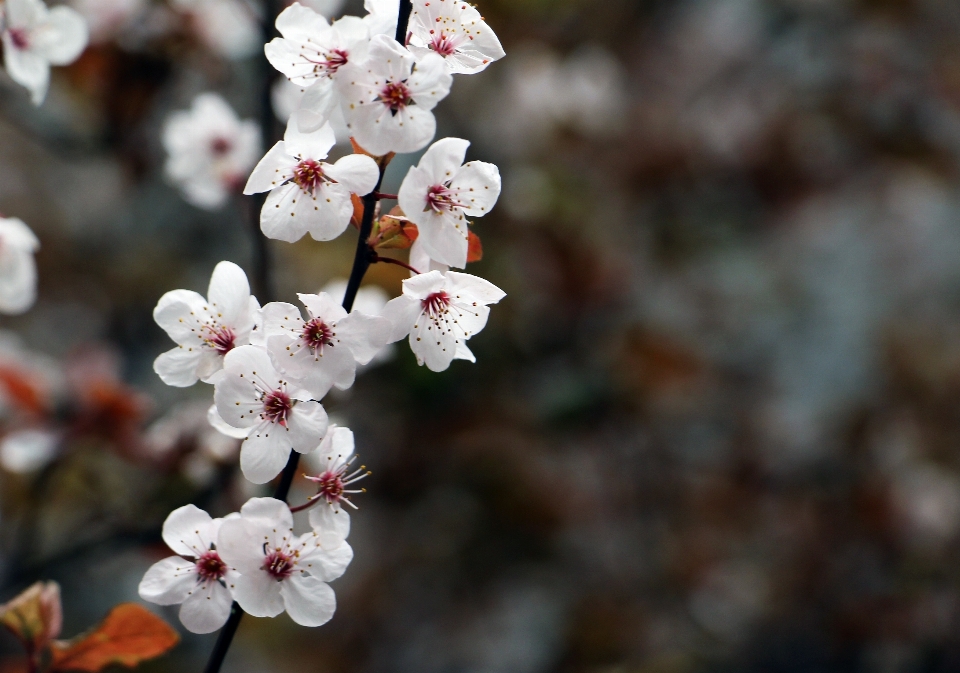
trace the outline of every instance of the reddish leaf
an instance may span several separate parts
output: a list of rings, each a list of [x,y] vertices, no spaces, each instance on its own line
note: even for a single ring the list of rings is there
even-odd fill
[[[390,215],[382,216],[376,224],[369,243],[379,249],[408,249],[418,236],[418,229],[414,224],[401,215],[394,215],[393,211],[399,211],[395,207]]]
[[[364,209],[364,205],[361,197],[351,192],[351,199],[353,206],[353,214],[349,223],[358,230],[359,230],[361,226],[363,213]]]
[[[0,607],[0,622],[23,642],[29,653],[39,652],[52,639],[59,635],[62,624],[62,613],[59,586],[54,582],[37,582],[11,601]]]
[[[31,378],[30,373],[25,370],[19,370],[13,367],[0,366],[0,385],[5,389],[7,396],[14,404],[31,413],[40,414],[46,410],[46,405],[42,392]]]
[[[470,231],[468,237],[468,256],[467,263],[479,261],[483,258],[483,250],[480,238],[472,231]]]
[[[51,673],[62,671],[84,671],[95,673],[112,663],[132,667],[145,660],[157,657],[172,648],[179,640],[179,635],[163,620],[138,604],[126,603],[115,607],[95,630],[68,641],[53,641]]]

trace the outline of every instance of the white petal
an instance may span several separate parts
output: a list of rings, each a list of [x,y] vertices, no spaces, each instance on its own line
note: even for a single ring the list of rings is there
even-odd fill
[[[428,111],[433,109],[437,103],[449,94],[453,79],[443,58],[436,54],[428,54],[417,62],[415,70],[407,82],[411,97],[416,103],[416,107]]]
[[[456,211],[449,213],[438,213],[432,211],[420,214],[419,231],[418,239],[423,249],[430,258],[450,267],[464,268],[467,263],[469,248],[469,230],[467,222],[464,216]]]
[[[249,310],[250,304],[250,287],[245,272],[237,265],[228,261],[222,261],[216,265],[211,278],[207,296],[211,310],[221,325],[232,326],[242,322],[250,322]]]
[[[220,433],[226,436],[237,439],[245,439],[249,432],[249,428],[236,428],[228,424],[222,419],[217,411],[215,403],[208,410],[207,415],[207,419],[210,425]]]
[[[39,105],[45,97],[49,85],[50,69],[49,62],[40,55],[30,50],[23,50],[16,47],[7,33],[3,35],[3,50],[4,64],[8,73],[13,80],[30,90],[34,104]]]
[[[293,175],[293,170],[297,163],[296,159],[289,154],[283,141],[279,141],[272,147],[256,166],[250,176],[242,192],[247,195],[269,191],[274,189],[290,179]]]
[[[181,603],[188,595],[197,582],[197,576],[195,570],[195,564],[175,555],[154,564],[148,569],[140,583],[138,590],[140,597],[147,601],[160,605],[171,605]]]
[[[460,359],[475,363],[476,359],[472,352],[468,347],[464,340],[460,340],[456,347],[455,359]]]
[[[229,518],[223,521],[217,536],[217,549],[221,559],[234,568],[243,575],[258,573],[265,559],[262,549],[263,539],[259,534],[262,528],[267,527],[267,532],[271,532],[272,526],[269,520],[256,520],[252,521],[239,518]]]
[[[165,542],[173,551],[180,555],[197,557],[208,549],[212,541],[210,533],[212,520],[208,513],[189,503],[177,509],[170,513],[163,524],[162,535]]]
[[[485,304],[496,303],[505,297],[506,293],[496,286],[484,279],[473,275],[451,271],[445,275],[449,283],[449,290],[452,295],[465,294]]]
[[[310,197],[306,197],[300,187],[294,183],[288,183],[277,188],[270,192],[261,211],[260,223],[263,234],[269,238],[292,243],[298,241],[309,229],[311,222],[307,217],[308,212],[302,209]]]
[[[312,9],[295,2],[277,16],[276,23],[276,28],[284,37],[294,41],[302,41],[314,37],[317,33],[322,34],[329,30],[329,23],[325,17]]]
[[[391,329],[387,343],[393,343],[407,336],[423,310],[421,302],[406,295],[402,295],[388,302],[382,311],[380,315],[390,321]]]
[[[448,320],[441,319],[439,325],[426,314],[422,314],[411,331],[409,338],[409,342],[411,349],[420,361],[426,364],[429,369],[436,372],[445,371],[453,360],[457,349],[457,337]]]
[[[354,211],[349,191],[342,185],[331,183],[324,183],[319,186],[315,197],[311,197],[308,204],[306,220],[311,237],[318,241],[327,241],[335,239],[346,230]],[[314,213],[310,213],[308,207],[312,205]],[[332,167],[328,164],[323,164],[324,169]]]
[[[402,285],[404,295],[416,299],[420,300],[424,299],[431,294],[438,292],[444,289],[447,282],[445,276],[438,271],[430,271],[404,280]]]
[[[189,632],[200,634],[210,633],[222,627],[228,619],[232,603],[232,597],[230,591],[218,582],[209,580],[199,583],[189,596],[183,601],[179,614],[180,621]]]
[[[305,453],[314,450],[320,442],[328,427],[328,417],[323,407],[319,402],[311,401],[301,401],[296,403],[287,420],[288,432],[287,440],[292,448],[300,453]]]
[[[323,581],[331,581],[341,577],[346,570],[353,558],[353,551],[350,545],[345,541],[340,541],[338,545],[330,549],[320,549],[309,557],[309,572]]]
[[[329,168],[328,175],[350,191],[360,196],[364,196],[373,191],[379,179],[379,169],[375,161],[370,156],[359,154],[352,154],[342,158]]]
[[[418,167],[425,172],[431,182],[431,186],[437,184],[443,184],[451,180],[463,163],[468,149],[470,145],[469,141],[458,138],[444,138],[433,143],[420,160]]]
[[[165,384],[176,387],[188,387],[194,385],[199,379],[197,370],[203,351],[196,349],[190,349],[179,346],[159,355],[154,362],[154,370]]]
[[[234,598],[247,613],[259,617],[275,617],[284,611],[284,601],[281,595],[281,584],[261,569],[251,574],[242,575],[238,578],[234,592]]]
[[[480,217],[488,213],[495,206],[501,191],[501,178],[498,167],[494,164],[478,161],[474,161],[463,166],[456,174],[450,187],[459,190],[459,202],[465,204],[464,212],[470,217]]]
[[[347,313],[342,307],[341,303],[328,293],[323,292],[316,294],[298,293],[298,297],[307,309],[313,318],[319,318],[325,322],[330,323],[336,322],[346,317]]]
[[[345,508],[333,506],[326,503],[320,503],[309,510],[309,522],[312,528],[323,538],[326,533],[332,533],[345,540],[349,535],[350,529],[350,516]]]
[[[174,290],[166,293],[161,297],[153,312],[154,320],[168,335],[176,343],[190,347],[203,345],[203,339],[199,329],[207,317],[206,300],[198,293],[186,290]]]
[[[336,143],[335,135],[331,125],[327,122],[316,130],[309,132],[303,132],[298,125],[296,116],[292,116],[288,122],[284,138],[287,152],[291,155],[304,160],[309,159],[318,161],[326,158],[330,150]]]
[[[287,504],[280,500],[270,497],[250,498],[242,507],[240,513],[245,519],[268,519],[283,528],[293,528],[293,517]]]
[[[339,340],[348,346],[357,363],[362,364],[368,364],[386,344],[393,330],[393,323],[386,318],[377,316],[369,316],[360,312],[355,312],[337,322],[336,333]]]
[[[291,443],[288,437],[288,431],[280,425],[265,421],[253,427],[241,447],[240,460],[241,469],[246,479],[255,484],[267,483],[279,474],[286,465],[291,448]]]
[[[50,9],[49,13],[45,22],[32,33],[31,37],[35,43],[35,49],[53,65],[66,65],[76,60],[86,47],[88,42],[88,33],[86,23],[82,16],[74,9],[64,6],[58,6]]]
[[[295,574],[280,584],[280,591],[286,611],[295,622],[303,626],[320,626],[331,619],[336,609],[336,601],[334,592],[327,584],[314,577],[299,574]]]

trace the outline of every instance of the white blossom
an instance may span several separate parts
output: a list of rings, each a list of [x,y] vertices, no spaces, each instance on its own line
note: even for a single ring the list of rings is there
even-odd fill
[[[259,127],[255,122],[248,120],[241,121],[222,97],[213,93],[205,93],[196,97],[190,110],[176,112],[170,115],[163,129],[162,141],[168,156],[165,168],[167,177],[183,191],[186,200],[197,207],[212,210],[223,206],[232,193],[239,193],[245,179],[261,151]]]
[[[476,217],[483,216],[492,209],[500,194],[501,180],[498,168],[490,163],[475,161],[463,164],[469,141],[457,138],[445,138],[434,143],[423,156],[418,166],[410,168],[399,190],[399,204],[407,218],[418,226],[419,236],[417,240],[431,259],[456,268],[464,268],[467,262],[469,230],[467,216]]]
[[[207,382],[223,367],[224,356],[234,348],[249,343],[259,305],[257,299],[251,295],[248,281],[242,269],[231,262],[223,261],[216,266],[211,278],[206,299],[196,292],[185,290],[174,290],[163,295],[154,310],[154,320],[179,345],[155,359],[154,370],[167,385],[182,387],[193,385],[199,378]]]
[[[61,6],[50,9],[40,0],[6,0],[0,7],[0,38],[2,42],[5,68],[12,79],[29,90],[34,104],[38,105],[44,101],[49,85],[51,65],[66,65],[76,60],[88,44],[88,33],[86,25],[80,14],[72,8]]]
[[[235,599],[248,614],[260,617],[275,617],[285,610],[296,623],[306,626],[319,626],[332,619],[336,606],[334,593],[327,583],[341,576],[352,559],[352,549],[341,536],[330,530],[312,531],[299,536],[294,534],[292,514],[286,504],[273,498],[253,498],[242,507],[239,518],[225,521],[220,531],[218,548],[226,561],[240,572],[234,592]]]
[[[245,194],[270,191],[261,211],[260,228],[267,237],[293,243],[309,232],[314,239],[321,241],[332,240],[341,234],[349,224],[353,211],[351,191],[364,196],[375,188],[380,171],[373,159],[363,154],[347,155],[332,165],[323,161],[337,140],[329,123],[310,133],[300,132],[295,116],[290,118],[283,141],[278,142],[262,159],[251,174],[244,190]]]
[[[308,391],[317,399],[321,398],[334,386],[342,390],[353,385],[358,364],[367,364],[387,342],[392,327],[387,319],[355,312],[348,315],[341,305],[328,294],[297,294],[307,310],[308,320],[303,319],[298,308],[290,304],[278,302],[267,304],[262,311],[262,321],[267,348],[273,363],[296,383]]]
[[[353,465],[356,459],[354,434],[350,429],[331,424],[327,433],[316,452],[308,454],[308,463],[317,473],[306,478],[317,484],[318,493],[310,498],[319,501],[309,512],[309,521],[314,530],[332,530],[345,539],[348,537],[350,529],[350,516],[341,505],[345,503],[356,510],[356,506],[350,501],[350,495],[363,492],[363,489],[349,488],[370,474],[363,465],[355,469]]]
[[[436,270],[441,272],[445,272],[449,270],[449,265],[437,261],[430,257],[424,248],[418,235],[418,239],[414,241],[409,250],[409,264],[420,273],[425,273]],[[415,275],[412,271],[410,275]]]
[[[200,634],[209,633],[222,627],[228,618],[232,601],[232,593],[239,577],[232,565],[221,557],[218,541],[218,533],[226,519],[213,519],[204,511],[191,504],[173,511],[164,522],[162,533],[164,541],[177,555],[155,563],[146,573],[139,586],[139,594],[144,600],[161,605],[181,604],[179,615],[181,622],[189,631]]]
[[[220,417],[231,427],[249,430],[241,448],[240,465],[245,477],[255,484],[265,483],[275,477],[285,466],[291,449],[303,453],[315,450],[326,431],[328,423],[327,415],[320,403],[312,400],[307,390],[289,384],[286,377],[277,371],[266,351],[259,347],[250,345],[233,349],[224,359],[224,374],[218,377],[215,386],[214,400]]]
[[[361,61],[365,58],[369,41],[369,30],[359,17],[344,17],[330,24],[323,16],[312,9],[295,2],[277,17],[276,26],[282,37],[274,39],[264,47],[268,61],[292,82],[307,89],[301,106],[325,118],[329,117],[334,109],[339,108],[339,97],[333,83],[342,67],[352,61]]]
[[[399,0],[364,0],[364,8],[368,14],[362,18],[368,27],[371,37],[377,35],[386,35],[392,38],[396,35],[399,7]]]
[[[414,152],[426,146],[435,135],[436,123],[432,110],[449,92],[452,80],[442,57],[429,53],[418,62],[411,52],[394,40],[384,35],[375,35],[371,41],[368,59],[362,64],[349,63],[336,80],[347,125],[358,144],[373,155],[384,155],[390,152]]]
[[[465,342],[484,328],[489,314],[489,304],[497,303],[505,296],[504,292],[489,282],[476,276],[455,272],[431,271],[403,280],[403,294],[388,303],[381,315],[389,319],[394,327],[389,341],[396,341],[409,334],[409,343],[419,363],[434,371],[445,371],[453,359],[466,359],[474,363],[475,359]]]
[[[0,313],[17,314],[22,313],[31,307],[35,301],[37,276],[34,254],[39,248],[39,242],[36,236],[24,222],[17,218],[0,218]]]
[[[410,49],[418,58],[429,53],[436,53],[443,57],[450,72],[457,74],[470,74],[482,71],[492,62],[503,57],[505,53],[495,33],[485,22],[476,8],[462,0],[414,0],[409,26],[410,36]]]
[[[359,287],[350,312],[359,312],[374,316],[379,315],[390,298],[386,291],[378,285],[369,284]],[[344,296],[349,282],[344,278],[329,281],[319,292],[326,293],[335,298]],[[373,366],[384,363],[392,359],[395,355],[396,345],[388,344],[380,349],[368,365]]]

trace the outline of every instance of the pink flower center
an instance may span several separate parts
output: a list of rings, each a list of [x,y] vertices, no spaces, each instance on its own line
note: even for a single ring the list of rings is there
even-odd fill
[[[327,71],[331,74],[336,73],[339,68],[348,63],[348,55],[345,51],[337,49],[329,51],[325,58]]]
[[[26,50],[29,46],[28,32],[25,29],[13,28],[9,30],[9,33],[11,41],[14,47],[21,50]]]
[[[456,192],[443,185],[434,185],[428,190],[427,199],[426,197],[428,209],[431,209],[438,213],[447,212],[451,212],[457,208],[464,208],[465,205],[455,200]]]
[[[450,304],[450,296],[444,291],[429,294],[422,302],[423,310],[431,316],[437,316],[446,311]]]
[[[228,139],[221,137],[215,137],[210,144],[210,152],[216,157],[223,157],[232,149],[232,143]]]
[[[268,420],[274,423],[285,424],[288,416],[293,406],[289,396],[284,392],[280,390],[275,390],[265,395],[263,399],[263,416]]]
[[[344,493],[344,486],[342,478],[342,470],[336,472],[328,470],[312,480],[316,482],[318,487],[318,495],[326,499],[328,503],[334,503],[339,502]]]
[[[294,570],[295,566],[291,557],[279,550],[275,550],[268,554],[262,567],[267,573],[278,581],[284,580],[290,577]]]
[[[306,345],[315,351],[322,351],[324,346],[333,344],[333,332],[330,326],[317,317],[305,323],[303,330],[302,338]]]
[[[307,192],[314,193],[317,187],[326,179],[320,163],[314,160],[308,159],[300,162],[294,170],[294,175],[293,180],[303,191]]]
[[[435,34],[432,38],[429,46],[437,53],[445,57],[449,56],[455,53],[458,46],[461,40],[447,35],[442,32],[438,35]]]
[[[391,111],[394,114],[403,109],[412,102],[409,89],[403,82],[390,82],[380,91],[380,99]]]
[[[206,326],[206,330],[211,334],[205,341],[208,345],[216,350],[218,354],[223,355],[232,350],[235,346],[236,335],[231,328],[224,326],[215,327],[211,326]]]
[[[209,550],[202,555],[196,562],[196,567],[198,575],[204,580],[220,580],[226,574],[227,566],[221,559],[218,553],[214,550]]]

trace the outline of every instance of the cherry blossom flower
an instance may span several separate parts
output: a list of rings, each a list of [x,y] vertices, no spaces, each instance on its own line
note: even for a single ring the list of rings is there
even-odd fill
[[[257,299],[251,295],[248,281],[242,269],[231,262],[223,261],[216,266],[212,274],[206,299],[197,293],[186,290],[174,290],[163,295],[154,310],[154,320],[179,345],[155,359],[154,369],[164,383],[178,387],[188,387],[200,379],[208,382],[223,366],[224,356],[234,348],[249,343],[259,305]]]
[[[195,207],[211,210],[223,207],[232,193],[239,193],[245,179],[261,151],[259,126],[251,120],[241,121],[222,97],[213,93],[205,93],[196,97],[190,110],[176,112],[170,115],[163,129],[162,142],[169,156],[165,168],[168,178],[183,191],[185,199]]]
[[[339,99],[333,82],[344,65],[354,60],[362,61],[366,55],[369,38],[368,28],[359,17],[344,17],[330,24],[322,15],[312,9],[295,2],[277,17],[276,26],[283,37],[274,39],[265,46],[265,53],[271,64],[292,82],[303,87],[308,87],[302,106],[327,119],[339,105]]]
[[[32,306],[36,297],[36,269],[34,254],[39,247],[39,241],[27,225],[18,218],[0,218],[0,312],[10,314],[21,314]]]
[[[292,514],[285,503],[272,498],[253,498],[244,505],[238,518],[225,521],[220,531],[218,548],[224,559],[240,572],[234,592],[235,599],[248,614],[260,617],[275,617],[285,610],[296,623],[305,626],[320,626],[331,619],[336,607],[335,594],[327,583],[341,576],[352,559],[353,551],[341,536],[330,530],[312,531],[299,536],[294,534]]]
[[[0,40],[3,46],[4,65],[11,78],[29,90],[34,104],[38,105],[44,101],[49,85],[51,65],[65,66],[77,59],[88,43],[88,31],[82,16],[72,8],[61,6],[50,9],[40,0],[6,0],[0,8]]]
[[[301,133],[295,118],[289,120],[283,141],[278,142],[262,159],[251,174],[244,190],[245,195],[270,191],[262,209],[260,219],[261,229],[267,237],[294,243],[308,232],[317,241],[333,240],[346,229],[353,213],[351,191],[363,196],[373,190],[379,177],[379,170],[375,161],[366,155],[356,154],[345,156],[332,165],[323,161],[337,140],[329,123],[310,133]]]
[[[161,605],[181,604],[179,615],[181,622],[191,632],[201,634],[209,633],[222,627],[229,616],[234,588],[239,579],[238,573],[221,555],[218,543],[218,534],[222,526],[228,519],[213,519],[204,511],[191,504],[175,509],[165,520],[162,531],[163,540],[177,555],[155,563],[145,574],[139,586],[139,594],[144,600]]]
[[[390,152],[414,152],[426,146],[435,135],[436,123],[432,110],[449,92],[452,80],[441,56],[428,54],[418,61],[404,46],[384,35],[376,35],[371,40],[368,60],[361,65],[349,63],[336,80],[347,125],[358,144],[373,155],[384,155]]]
[[[450,72],[457,74],[472,74],[484,70],[490,63],[503,57],[505,53],[493,30],[489,28],[475,7],[461,0],[414,0],[409,27],[410,33],[410,49],[418,58],[429,53],[436,53],[443,57]]]
[[[342,390],[353,385],[357,364],[367,364],[387,342],[391,329],[391,323],[386,319],[355,312],[348,315],[341,305],[328,294],[297,294],[310,316],[304,321],[298,308],[290,304],[278,302],[267,304],[262,310],[263,328],[268,351],[274,364],[295,382],[307,390],[317,399],[321,398],[334,386]]]
[[[419,236],[417,240],[431,259],[453,267],[462,268],[467,264],[469,231],[466,216],[480,217],[490,211],[500,195],[501,180],[498,168],[490,163],[475,161],[463,164],[469,141],[457,138],[445,138],[434,143],[423,156],[418,166],[410,168],[399,190],[399,204],[406,216],[418,226]]]
[[[346,539],[350,530],[350,516],[341,505],[345,504],[356,509],[349,496],[363,492],[363,489],[349,488],[370,474],[363,465],[355,469],[353,465],[356,459],[354,434],[349,428],[336,426],[332,424],[317,451],[309,454],[309,464],[316,469],[316,475],[306,477],[317,484],[318,492],[310,500],[319,500],[318,504],[309,510],[309,521],[314,530],[332,530]]]
[[[396,341],[409,334],[409,343],[419,363],[436,372],[447,370],[453,359],[465,359],[475,363],[474,357],[465,342],[484,328],[489,314],[489,304],[497,303],[505,296],[504,292],[489,282],[476,276],[455,272],[431,271],[403,280],[403,294],[388,303],[381,315],[391,320],[394,329],[389,341]]]
[[[216,378],[214,399],[219,415],[229,425],[240,429],[249,428],[248,434],[241,447],[240,465],[245,477],[255,484],[265,483],[275,477],[285,467],[291,449],[303,454],[314,450],[326,432],[328,423],[327,415],[320,403],[312,400],[307,391],[289,384],[285,377],[277,371],[266,351],[259,347],[250,345],[237,348],[228,353],[224,360],[224,374]]]

